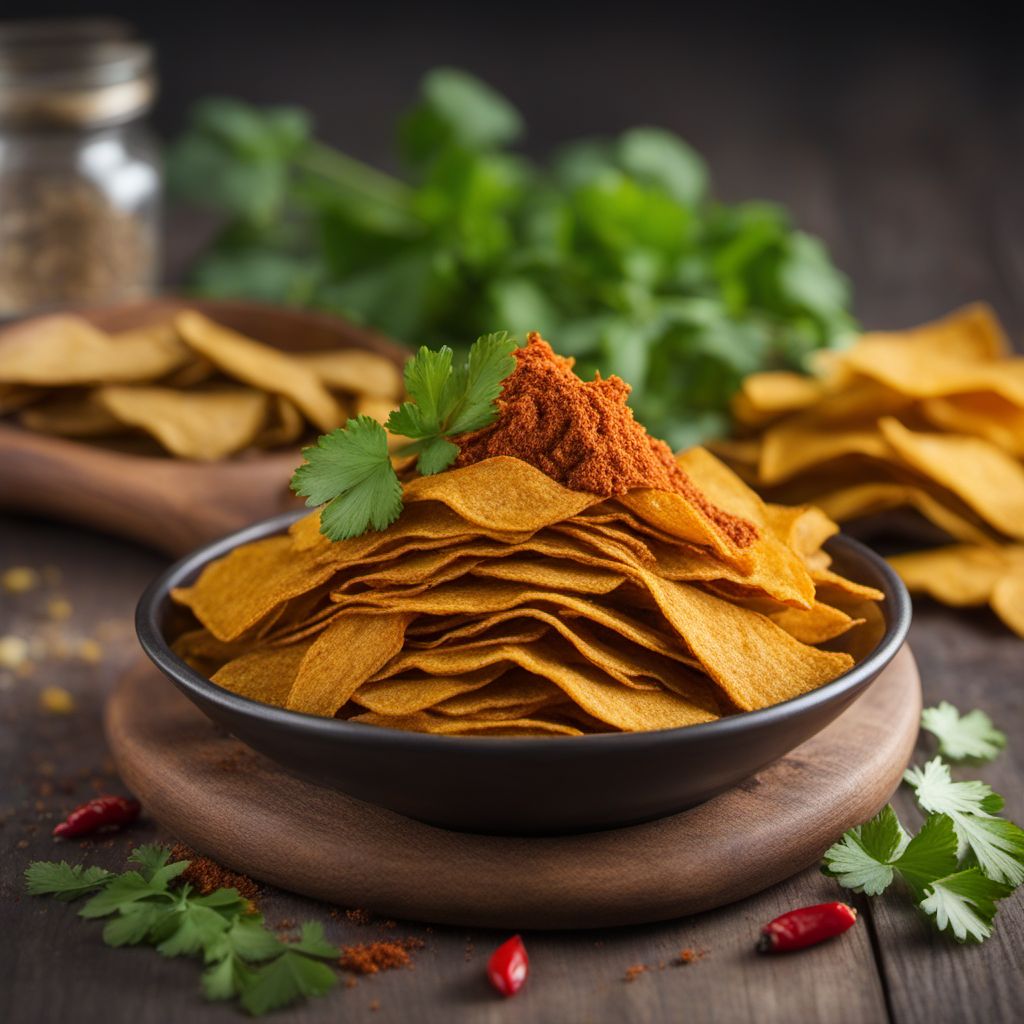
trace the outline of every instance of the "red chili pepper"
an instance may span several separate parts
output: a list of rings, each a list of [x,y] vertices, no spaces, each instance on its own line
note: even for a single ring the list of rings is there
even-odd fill
[[[134,821],[139,815],[141,808],[138,801],[118,796],[101,796],[82,805],[71,812],[66,819],[53,829],[53,835],[65,838],[73,838],[90,834],[101,828],[108,827],[120,827]]]
[[[509,997],[515,995],[525,983],[528,972],[528,955],[520,935],[515,935],[497,948],[488,961],[487,972],[491,984],[504,996]]]
[[[793,910],[778,917],[764,926],[757,948],[759,952],[770,953],[793,951],[808,947],[843,933],[854,924],[857,918],[857,911],[844,903],[832,902]]]

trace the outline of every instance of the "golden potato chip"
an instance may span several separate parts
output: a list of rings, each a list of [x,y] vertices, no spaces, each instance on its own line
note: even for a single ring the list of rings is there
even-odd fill
[[[1024,540],[1024,466],[1001,449],[980,438],[918,433],[909,430],[895,419],[882,419],[880,426],[885,438],[906,462],[959,497],[984,520],[1010,537]]]
[[[788,547],[806,560],[817,554],[828,539],[839,532],[839,526],[823,509],[815,505],[791,507],[774,504],[766,504],[764,514],[766,523],[773,533]]]
[[[379,715],[373,712],[368,712],[352,717],[351,722],[419,732],[453,735],[480,736],[579,736],[583,735],[581,730],[568,724],[539,717],[516,720],[486,720],[471,716],[460,717],[422,712],[407,717]]]
[[[68,437],[93,437],[123,432],[127,427],[88,392],[56,397],[32,405],[22,410],[18,418],[22,425],[34,431]]]
[[[1024,564],[1019,564],[1016,568],[1000,579],[993,590],[991,598],[991,606],[1007,626],[1020,636],[1024,638]]]
[[[1010,349],[998,323],[988,306],[975,303],[943,319],[905,332],[895,333],[876,332],[863,336],[856,345],[843,354],[843,361],[848,367],[865,376],[880,381],[897,393],[915,397],[934,397],[956,393],[992,390],[1024,405],[1024,381],[1006,375],[1002,363]]]
[[[813,567],[809,570],[815,583],[818,597],[833,606],[844,607],[837,595],[860,601],[882,601],[885,595],[877,589],[854,581],[839,574],[826,567]]]
[[[922,516],[957,540],[974,543],[988,543],[991,539],[990,534],[977,517],[966,508],[960,510],[934,496],[922,486],[885,482],[859,484],[821,494],[815,499],[825,512],[836,519],[846,521],[900,507],[915,508]]]
[[[183,458],[207,461],[222,459],[247,447],[255,440],[266,419],[268,408],[267,396],[257,391],[238,388],[193,392],[150,386],[104,386],[94,391],[94,400],[115,419],[125,425],[139,428],[154,437],[171,453]]]
[[[190,358],[183,366],[158,381],[161,386],[182,389],[189,389],[204,383],[217,375],[217,368],[208,360],[190,353]]]
[[[334,620],[312,643],[301,663],[285,705],[288,709],[330,718],[351,699],[356,690],[402,649],[407,617],[399,613],[371,616],[350,611]]]
[[[286,647],[270,648],[257,648],[230,661],[211,676],[212,682],[248,699],[283,707],[291,689],[300,665],[308,652],[311,643],[301,642]]]
[[[811,609],[788,608],[768,613],[768,617],[787,632],[791,636],[805,644],[816,645],[835,639],[866,620],[851,618],[847,613],[817,600]]]
[[[768,429],[763,436],[759,469],[759,479],[764,486],[778,484],[808,470],[849,455],[861,455],[880,460],[894,459],[892,448],[879,430],[874,429],[823,431],[819,428],[785,421]]]
[[[421,640],[411,639],[407,630],[406,649],[428,650],[439,646],[467,648],[492,646],[503,643],[516,643],[527,644],[547,634],[549,630],[548,623],[517,616],[513,612],[501,617],[496,616],[472,621],[472,630],[460,636],[456,629]]]
[[[344,419],[343,409],[321,382],[315,372],[276,348],[257,342],[212,321],[193,310],[184,310],[175,317],[174,324],[186,344],[195,352],[207,359],[232,378],[265,392],[282,395],[291,400],[318,429],[327,432],[340,425]]]
[[[569,517],[600,500],[597,496],[567,489],[540,470],[521,460],[502,456],[484,460],[468,467],[414,479],[403,489],[406,506],[426,501],[441,502],[472,526],[500,531],[533,532]]]
[[[528,717],[544,708],[568,704],[564,693],[547,680],[518,670],[513,670],[503,674],[498,678],[481,688],[443,700],[433,707],[433,712],[455,716],[482,716],[493,720]]]
[[[778,415],[803,409],[813,405],[824,396],[825,390],[821,381],[803,374],[786,371],[773,371],[749,375],[743,380],[740,391],[733,397],[733,414],[739,422],[754,426],[761,425]]]
[[[999,580],[1009,572],[1013,563],[1006,549],[960,544],[891,557],[889,563],[912,592],[926,594],[943,603],[954,606],[974,606],[988,603]]]
[[[1012,455],[1024,458],[1024,407],[1011,403],[997,394],[963,394],[949,397],[925,399],[919,406],[922,415],[933,425],[946,432],[966,434],[982,438],[996,445]]]
[[[372,351],[354,348],[295,353],[294,358],[313,371],[327,388],[353,394],[388,400],[394,406],[401,398],[403,391],[402,372],[391,359]]]
[[[784,701],[822,685],[852,667],[853,661],[845,654],[828,652],[800,643],[770,619],[688,584],[663,580],[651,573],[644,572],[645,583],[665,617],[706,671],[722,688],[735,706],[743,710],[754,710]]]
[[[177,602],[190,608],[202,624],[218,639],[228,641],[238,638],[284,602],[312,590],[336,572],[336,564],[318,558],[316,553],[296,551],[289,536],[273,536],[234,549],[225,557],[206,566],[195,583],[189,587],[174,589],[173,596]]]
[[[585,594],[607,594],[623,583],[623,575],[612,570],[581,565],[568,560],[552,558],[532,559],[517,556],[495,561],[482,562],[471,570],[471,575],[519,582],[537,588],[559,589],[567,592]]]
[[[173,330],[168,331],[160,327],[142,328],[115,336],[108,335],[77,316],[60,314],[31,320],[7,329],[0,345],[0,383],[48,386],[90,385],[104,383],[132,383],[153,381],[174,371],[190,359],[191,355]]]
[[[254,444],[262,448],[271,448],[289,445],[300,439],[305,432],[305,423],[301,414],[291,400],[281,395],[272,395],[271,399],[269,420],[255,439]]]
[[[470,693],[487,685],[507,671],[507,665],[498,660],[457,674],[447,675],[425,670],[388,675],[361,683],[350,697],[354,702],[377,714],[391,716],[404,716],[428,709],[450,698]]]

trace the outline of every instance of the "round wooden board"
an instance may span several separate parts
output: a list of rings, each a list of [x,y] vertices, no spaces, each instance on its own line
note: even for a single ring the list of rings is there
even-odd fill
[[[915,744],[921,704],[920,683],[912,653],[905,647],[869,691],[827,729],[740,786],[688,811],[639,826],[569,837],[514,838],[473,835],[440,830],[293,777],[217,728],[147,662],[136,665],[122,678],[107,707],[107,737],[122,776],[149,814],[191,846],[227,866],[274,885],[348,907],[358,906],[386,916],[468,926],[537,929],[599,927],[651,922],[703,911],[749,896],[809,866],[846,829],[871,817],[895,791]]]

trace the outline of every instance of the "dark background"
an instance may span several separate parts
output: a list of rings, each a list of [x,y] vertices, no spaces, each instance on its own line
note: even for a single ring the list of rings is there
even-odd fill
[[[650,122],[676,130],[705,154],[712,168],[715,190],[722,199],[769,198],[785,202],[800,225],[823,236],[855,284],[855,310],[866,326],[908,326],[978,297],[993,302],[1014,333],[1024,332],[1024,304],[1019,296],[1024,275],[1024,196],[1018,184],[1023,166],[1024,68],[1009,4],[651,4],[481,4],[262,2],[246,3],[34,3],[4,4],[4,17],[105,14],[126,18],[157,45],[162,91],[153,122],[165,137],[180,129],[190,102],[208,93],[308,106],[323,138],[372,163],[393,167],[395,118],[411,101],[422,72],[442,62],[468,68],[508,95],[524,113],[529,129],[526,149],[540,157],[564,139]]]

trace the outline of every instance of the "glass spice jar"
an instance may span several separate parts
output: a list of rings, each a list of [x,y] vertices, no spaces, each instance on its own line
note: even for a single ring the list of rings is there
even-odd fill
[[[71,32],[62,35],[58,25],[37,34],[0,31],[0,318],[69,306],[95,304],[145,295],[155,287],[159,271],[159,227],[161,175],[158,149],[143,120],[154,100],[156,85],[151,47],[138,40]]]

